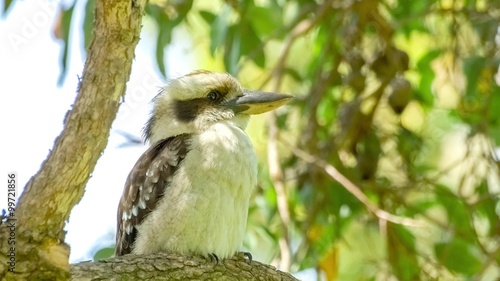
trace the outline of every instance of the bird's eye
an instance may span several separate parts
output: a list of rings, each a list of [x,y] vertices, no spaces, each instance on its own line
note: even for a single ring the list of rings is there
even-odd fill
[[[216,91],[217,90],[213,90],[208,93],[207,98],[208,100],[213,102],[218,101],[221,97],[221,96],[220,92]]]

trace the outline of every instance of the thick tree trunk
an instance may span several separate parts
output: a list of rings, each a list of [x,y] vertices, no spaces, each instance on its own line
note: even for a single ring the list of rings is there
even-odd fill
[[[201,280],[280,280],[284,281],[291,280],[298,280],[289,274],[276,270],[274,267],[253,261],[237,256],[219,262],[198,256],[193,257],[171,254],[156,254],[144,256],[127,255],[97,262],[84,262],[72,265],[71,264],[72,280],[84,281],[93,280]]]
[[[64,227],[72,209],[82,198],[85,186],[96,163],[107,144],[109,131],[125,92],[125,85],[129,79],[135,48],[138,42],[146,0],[123,1],[119,0],[97,1],[93,39],[90,45],[82,79],[73,108],[67,115],[64,122],[64,130],[56,140],[52,150],[39,171],[27,184],[15,210],[7,223],[16,227],[12,229],[2,226],[0,230],[0,276],[2,280],[62,280],[70,278],[70,270],[68,262],[69,248],[64,242]],[[8,237],[13,237],[15,244],[6,243]]]

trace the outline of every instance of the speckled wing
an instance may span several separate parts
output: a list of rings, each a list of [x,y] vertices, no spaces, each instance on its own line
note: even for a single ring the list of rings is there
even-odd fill
[[[147,215],[155,209],[157,203],[163,195],[165,190],[169,185],[180,164],[185,157],[188,151],[188,145],[189,135],[184,134],[162,140],[151,146],[138,160],[129,174],[125,184],[124,190],[118,207],[117,218],[116,248],[115,255],[119,256],[127,254],[131,252],[137,235],[137,226],[140,225]]]

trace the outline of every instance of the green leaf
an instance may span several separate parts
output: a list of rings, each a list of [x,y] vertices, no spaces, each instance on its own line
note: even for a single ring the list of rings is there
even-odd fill
[[[335,105],[334,101],[330,98],[325,96],[319,103],[317,108],[316,115],[319,124],[323,125],[332,124],[332,123],[335,118],[337,114],[337,108]]]
[[[265,57],[263,48],[263,44],[259,37],[252,26],[245,23],[239,24],[239,40],[241,41],[240,50],[241,55],[246,57],[254,62],[258,67],[265,68]]]
[[[466,203],[462,199],[458,197],[450,191],[448,187],[440,185],[437,185],[436,188],[436,192],[435,192],[437,201],[439,201],[446,210],[449,222],[454,228],[459,234],[460,232],[461,237],[473,239],[475,233],[472,229],[472,223],[469,215],[467,211]]]
[[[12,6],[13,1],[11,0],[5,0],[4,2],[2,14],[4,17],[5,18],[9,11],[9,10]]]
[[[294,80],[298,82],[302,82],[303,80],[302,76],[300,75],[298,71],[294,69],[289,67],[285,67],[284,69],[284,73],[288,75],[294,79]]]
[[[167,73],[165,65],[165,58],[164,58],[166,46],[170,43],[172,38],[171,35],[173,30],[173,26],[166,24],[166,26],[162,27],[160,31],[159,29],[156,46],[156,59],[158,67],[163,76],[167,77]]]
[[[500,251],[497,250],[494,257],[495,257],[495,262],[496,260],[497,265],[500,264]]]
[[[498,114],[500,107],[500,87],[493,82],[492,83],[491,90],[490,99],[488,103],[489,121],[488,119],[489,127],[489,135],[494,141],[497,146],[500,146],[500,114]]]
[[[171,42],[173,29],[185,19],[192,6],[192,1],[181,1],[175,2],[170,3],[177,13],[169,16],[165,7],[150,3],[146,4],[146,14],[150,15],[156,22],[158,29],[156,48],[156,61],[159,69],[163,76],[167,76],[167,74],[164,55],[166,46]]]
[[[288,112],[284,112],[282,113],[278,113],[277,118],[277,124],[279,129],[281,130],[285,130],[289,129],[287,121],[289,116]]]
[[[399,1],[398,0],[397,5],[393,10],[393,15],[400,19],[406,19],[409,17],[413,17],[415,14],[422,13],[429,9],[429,7],[431,3],[428,3],[433,0],[423,0],[421,1]]]
[[[100,260],[107,259],[114,256],[115,248],[113,247],[107,247],[99,250],[94,254],[93,260],[96,261]]]
[[[328,192],[325,196],[329,196],[330,205],[328,206],[329,212],[339,217],[342,217],[341,212],[341,208],[347,208],[350,212],[349,218],[353,218],[359,213],[363,211],[365,207],[353,195],[337,182],[330,182],[326,188]]]
[[[224,54],[223,58],[225,67],[231,75],[239,73],[239,64],[243,56],[252,61],[258,66],[264,69],[266,60],[263,49],[263,44],[253,26],[248,21],[240,21],[234,24],[230,24],[229,20],[232,10],[228,5],[224,5],[218,17],[214,18],[211,13],[202,11],[200,14],[207,22],[211,22],[210,33],[210,52],[213,57],[217,49],[224,45]]]
[[[491,42],[491,38],[494,38],[497,33],[498,23],[498,19],[491,17],[471,17],[470,20],[473,28],[476,34],[479,38],[482,44],[487,44],[485,43]],[[475,7],[470,8],[475,10]],[[472,6],[476,5],[474,4]]]
[[[423,213],[427,212],[430,208],[436,207],[437,203],[438,204],[435,199],[428,198],[428,199],[417,200],[413,200],[411,203],[411,209],[415,211],[411,213]]]
[[[389,261],[392,267],[393,273],[398,279],[403,281],[408,280],[419,280],[420,269],[416,254],[415,243],[415,237],[409,230],[402,226],[392,223],[387,223],[387,241]]]
[[[216,15],[208,11],[201,10],[200,12],[199,10],[200,15],[207,23],[211,25],[216,19],[217,17]]]
[[[62,47],[61,66],[61,71],[58,80],[58,85],[62,85],[66,76],[67,72],[67,65],[70,59],[68,58],[69,46],[69,38],[70,34],[72,17],[76,0],[71,6],[71,7],[67,9],[62,11],[61,20],[61,38],[63,41]]]
[[[241,34],[236,31],[236,26],[232,25],[228,30],[227,39],[226,37],[225,46],[224,63],[225,67],[230,74],[236,76],[239,71],[239,66],[238,66],[241,55],[240,51],[241,47]]]
[[[434,247],[435,254],[439,262],[445,266],[450,270],[464,275],[471,276],[479,272],[482,267],[482,263],[477,254],[477,250],[474,245],[468,243],[467,241],[456,238],[448,242],[444,242],[436,243]]]
[[[191,9],[193,4],[193,0],[182,0],[178,1],[169,1],[169,3],[173,6],[177,13],[177,17],[173,20],[177,23],[175,25],[179,24],[179,23],[184,20],[188,21],[186,17],[189,12]]]
[[[171,33],[174,26],[172,24],[162,7],[154,4],[148,3],[146,6],[146,13],[152,17],[155,21],[157,25],[158,29],[157,39],[155,48],[156,58],[157,65],[162,75],[167,76],[166,73],[164,57],[164,53],[166,45],[170,42],[171,38]]]
[[[491,194],[488,188],[488,181],[484,181],[475,189],[478,193],[479,200],[476,205],[476,209],[480,215],[484,216],[487,220],[489,225],[488,228],[488,235],[493,236],[500,227],[500,221],[496,212],[497,206],[498,205],[500,206],[499,196]]]
[[[405,128],[401,126],[398,131],[397,138],[397,148],[401,156],[405,162],[405,164],[413,166],[413,162],[418,156],[421,151],[424,144],[424,140],[420,136]]]
[[[442,51],[440,49],[436,49],[429,52],[419,60],[417,64],[417,68],[421,76],[419,87],[415,92],[415,98],[421,102],[424,105],[429,107],[433,105],[434,97],[432,90],[432,84],[435,77],[434,69],[433,71],[432,66],[432,62],[440,55]]]
[[[251,5],[249,6],[248,15],[252,18],[248,19],[252,26],[260,36],[268,36],[284,25],[282,21],[283,17],[283,8],[274,2],[270,1],[272,2],[270,6],[263,7]]]
[[[397,28],[396,32],[403,32],[407,38],[412,32],[419,31],[428,32],[427,24],[419,17],[414,15],[421,14],[426,14],[428,10],[432,9],[432,4],[433,0],[424,0],[420,1],[396,1],[397,5],[395,5],[390,14],[400,21],[405,21],[405,23]]]
[[[478,83],[480,75],[485,66],[487,61],[487,57],[477,56],[473,56],[463,60],[463,71],[465,75],[467,80],[467,84],[465,92],[466,96],[472,97],[476,97]]]
[[[84,43],[84,50],[86,50],[89,46],[92,34],[93,23],[94,17],[95,4],[95,0],[88,0],[85,7],[85,14],[83,23]]]
[[[229,19],[231,11],[229,6],[224,5],[221,11],[219,16],[212,22],[210,30],[210,36],[211,40],[210,45],[210,52],[213,57],[215,52],[218,47],[223,46],[228,37],[228,33],[230,26]]]
[[[244,25],[233,25],[228,28],[224,44],[225,48],[224,60],[224,64],[229,73],[236,75],[239,71],[241,58],[244,56],[256,63],[256,65],[262,68],[265,66],[265,59],[260,39],[256,35],[251,26],[242,24]]]

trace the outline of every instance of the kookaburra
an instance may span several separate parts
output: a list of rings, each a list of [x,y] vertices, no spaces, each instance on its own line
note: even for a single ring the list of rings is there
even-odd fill
[[[219,258],[232,257],[241,247],[246,226],[250,196],[257,182],[257,159],[249,138],[244,131],[251,114],[260,114],[280,107],[291,99],[290,95],[245,90],[235,78],[227,74],[204,71],[197,71],[171,81],[153,100],[154,108],[144,130],[145,138],[151,145],[138,160],[128,176],[119,205],[117,217],[116,255],[135,254],[149,254],[159,252],[202,255],[214,255]]]

